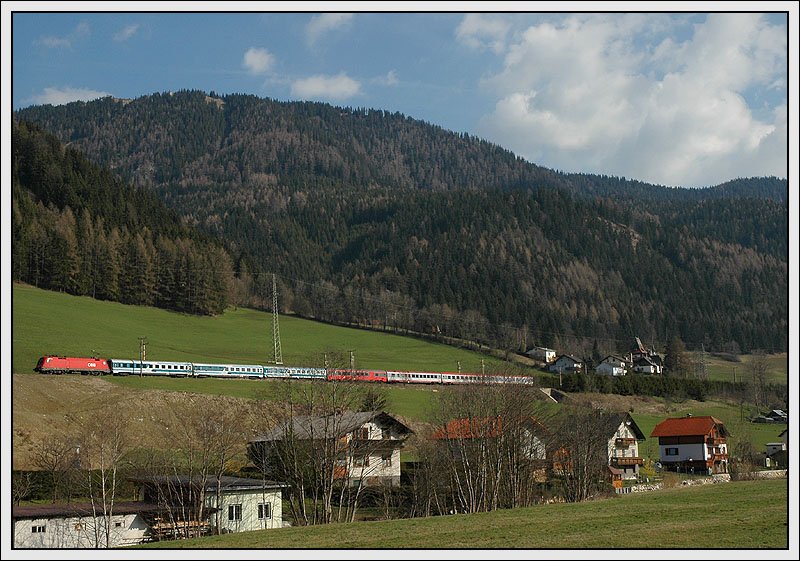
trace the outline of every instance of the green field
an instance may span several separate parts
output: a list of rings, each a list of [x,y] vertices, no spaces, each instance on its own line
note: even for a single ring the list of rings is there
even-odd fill
[[[266,364],[272,357],[272,314],[239,308],[215,317],[198,317],[146,307],[131,306],[37,289],[29,286],[14,285],[12,292],[13,355],[12,366],[14,372],[31,372],[38,358],[45,354],[118,358],[139,358],[139,337],[147,337],[147,357],[153,359]],[[449,371],[457,371],[459,360],[463,372],[481,372],[481,358],[487,369],[502,368],[503,362],[475,352],[413,338],[358,329],[340,327],[281,315],[280,326],[283,360],[286,365],[323,366],[325,353],[339,353],[349,361],[349,350],[354,352],[356,368]]]
[[[709,380],[720,380],[733,382],[752,381],[752,374],[751,367],[752,355],[742,355],[737,357],[739,362],[724,359],[707,353],[706,360],[708,376]],[[767,356],[767,372],[766,381],[769,383],[788,384],[788,353],[780,353]],[[699,353],[691,353],[694,361],[699,360]]]
[[[128,306],[16,285],[13,289],[13,372],[31,372],[39,356],[49,354],[85,356],[92,354],[114,358],[138,358],[138,337],[147,336],[147,356],[152,359],[265,363],[271,350],[271,315],[247,309],[230,310],[219,317],[197,317],[151,308]],[[474,352],[412,338],[328,325],[292,317],[281,316],[281,334],[284,363],[291,365],[319,365],[324,353],[355,351],[356,367],[410,370],[455,370],[459,360],[464,371],[479,371],[482,358],[488,368],[503,368],[500,361]],[[693,405],[671,403],[669,415],[648,415],[634,411],[633,415],[645,435],[649,436],[655,424],[667,416],[713,415],[723,420],[735,438],[748,438],[761,449],[768,442],[776,441],[784,426],[751,424],[745,420],[757,412],[724,403],[707,402]],[[269,398],[275,395],[277,384],[269,381],[119,377],[107,377],[110,382],[135,389],[154,389],[225,395],[244,398]],[[392,413],[423,421],[439,393],[450,390],[445,387],[411,386],[407,387],[382,386]],[[655,458],[659,454],[656,445],[648,439],[642,446],[642,455]],[[773,365],[780,363],[781,357],[771,357]]]
[[[555,504],[487,513],[390,521],[370,522],[260,531],[179,541],[148,544],[146,548],[314,549],[337,548],[379,549],[384,548],[454,549],[469,548],[560,549],[776,549],[788,549],[788,480],[771,481],[747,481],[713,485],[682,487],[640,494],[621,495],[610,499],[573,504]]]

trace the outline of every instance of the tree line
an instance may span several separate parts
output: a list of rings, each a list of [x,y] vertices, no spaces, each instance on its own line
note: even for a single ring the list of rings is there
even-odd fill
[[[194,232],[150,193],[131,189],[106,171],[99,169],[74,150],[62,147],[54,137],[23,122],[13,127],[12,214],[12,279],[42,288],[134,305],[145,305],[198,314],[219,314],[227,307],[233,275],[230,258],[222,246]]]

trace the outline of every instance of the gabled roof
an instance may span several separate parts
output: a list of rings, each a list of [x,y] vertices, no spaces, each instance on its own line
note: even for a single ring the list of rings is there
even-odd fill
[[[297,439],[311,440],[339,438],[371,421],[376,421],[385,426],[394,426],[400,434],[405,435],[413,433],[411,429],[392,416],[382,411],[359,412],[345,411],[341,413],[322,416],[296,416],[277,426],[266,434],[255,437],[250,442],[282,440],[289,432]]]
[[[600,362],[602,363],[619,362],[623,363],[627,362],[626,360],[618,356],[614,355],[608,355]]]
[[[645,440],[646,437],[628,412],[619,412],[605,413],[598,414],[598,422],[601,423],[602,433],[610,438],[617,430],[621,424],[625,423],[634,434],[637,440]]]
[[[192,486],[196,488],[204,485],[206,491],[217,491],[217,478],[212,476],[201,477],[197,476],[176,475],[174,476],[150,476],[130,477],[129,480],[134,483],[149,485],[170,485],[185,488]],[[221,492],[230,491],[260,489],[278,489],[288,487],[287,484],[269,480],[223,476],[219,478]]]
[[[567,355],[565,354],[557,357],[556,361],[562,358],[566,358],[574,362],[575,363],[580,363],[584,362],[582,360],[571,355]]]
[[[103,516],[102,506],[98,506],[94,512],[91,503],[71,503],[67,504],[52,504],[17,506],[12,506],[12,519],[37,519],[60,518],[95,516],[95,511],[98,516]],[[157,512],[160,508],[157,504],[134,501],[128,502],[115,502],[111,510],[113,515],[119,515],[150,512]]]
[[[716,426],[722,436],[730,436],[722,421],[712,416],[700,416],[696,417],[690,416],[691,417],[669,418],[656,425],[650,437],[690,436],[708,435],[712,430]]]

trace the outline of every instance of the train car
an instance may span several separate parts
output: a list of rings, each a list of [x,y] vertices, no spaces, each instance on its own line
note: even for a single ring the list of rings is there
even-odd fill
[[[98,375],[109,374],[111,373],[108,360],[94,357],[89,358],[58,356],[49,355],[41,357],[38,361],[34,371],[41,373],[54,374],[74,373]]]
[[[426,372],[414,372],[388,371],[386,373],[387,380],[394,382],[396,382],[431,384],[442,383],[442,373]]]
[[[296,379],[325,380],[327,377],[327,370],[323,368],[289,367],[285,366],[264,366],[264,377],[269,378],[287,379],[285,378]]]
[[[264,367],[261,365],[235,364],[194,363],[193,364],[193,372],[195,377],[239,378],[243,378],[260,379],[264,377]]]
[[[110,359],[111,372],[115,375],[163,376],[178,377],[191,377],[193,373],[192,363],[185,362],[165,361],[143,361],[131,359]]]
[[[365,370],[332,369],[328,371],[327,380],[330,381],[348,381],[371,382],[378,382],[387,383],[387,371]]]

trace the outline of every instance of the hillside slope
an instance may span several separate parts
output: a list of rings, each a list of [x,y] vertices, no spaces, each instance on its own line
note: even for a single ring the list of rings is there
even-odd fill
[[[741,179],[704,190],[671,189],[618,178],[558,173],[527,162],[493,144],[394,113],[305,102],[286,103],[244,95],[223,96],[187,91],[123,100],[108,98],[87,103],[25,108],[17,113],[18,118],[32,120],[136,184],[152,188],[187,220],[224,239],[239,279],[255,288],[251,296],[264,302],[266,279],[276,272],[293,311],[318,319],[391,325],[483,341],[514,350],[534,342],[553,347],[564,341],[585,351],[597,339],[603,354],[625,350],[633,335],[663,344],[677,334],[692,348],[783,351],[787,347],[788,213],[786,180],[774,178]]]

